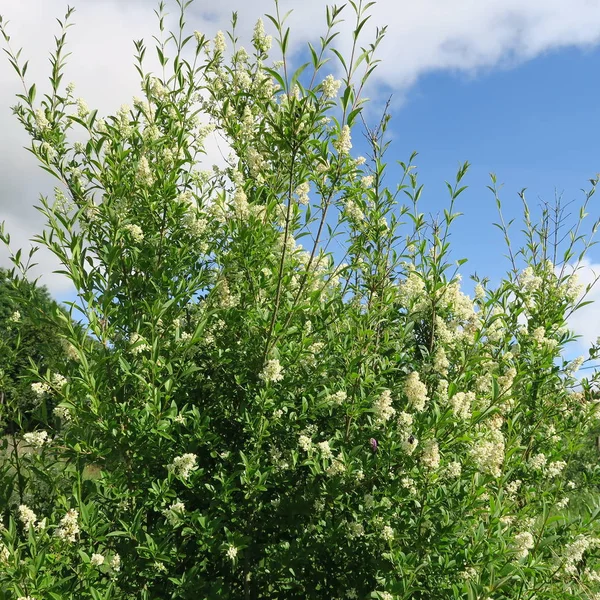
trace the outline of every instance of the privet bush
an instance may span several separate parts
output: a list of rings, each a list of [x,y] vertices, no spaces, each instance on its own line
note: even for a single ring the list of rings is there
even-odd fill
[[[468,165],[461,166],[442,217],[432,223],[418,210],[422,191],[413,162],[400,163],[403,175],[394,188],[384,185],[387,115],[368,133],[368,159],[351,154],[363,107],[362,90],[376,64],[375,51],[383,32],[362,49],[359,35],[368,17],[363,3],[328,9],[321,46],[307,48],[308,63],[293,71],[288,52],[289,31],[278,9],[269,20],[275,34],[276,62],[270,56],[271,40],[258,20],[249,50],[239,45],[235,29],[212,40],[186,30],[184,0],[178,0],[179,26],[170,34],[161,4],[156,50],[161,69],[154,76],[144,70],[145,44],[135,43],[143,96],[103,119],[62,82],[69,10],[53,52],[49,92],[39,100],[2,24],[9,59],[26,86],[14,113],[31,137],[31,152],[58,181],[54,197],[39,200],[46,223],[36,242],[53,252],[78,293],[68,309],[81,328],[59,310],[51,318],[69,354],[62,371],[32,369],[31,386],[43,404],[56,405],[45,426],[3,443],[0,489],[10,490],[2,504],[0,599],[330,599],[334,598],[519,600],[600,598],[597,469],[589,463],[589,433],[597,413],[592,378],[578,380],[575,373],[585,359],[564,360],[566,346],[574,339],[566,318],[586,301],[575,276],[590,242],[580,228],[595,180],[569,239],[561,210],[544,209],[537,225],[525,204],[525,245],[513,248],[503,219],[499,224],[508,241],[509,271],[497,287],[478,279],[473,299],[462,292],[448,237]],[[346,56],[332,46],[342,16],[354,20],[353,46]],[[207,135],[219,135],[226,166],[211,169],[204,152]],[[27,266],[14,253],[15,302]]]

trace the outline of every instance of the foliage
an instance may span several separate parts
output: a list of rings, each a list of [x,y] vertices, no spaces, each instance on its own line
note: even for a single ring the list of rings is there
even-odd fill
[[[103,119],[62,82],[69,10],[51,59],[51,89],[39,102],[3,24],[9,58],[26,87],[14,112],[31,137],[31,151],[60,184],[53,199],[39,200],[47,224],[36,240],[55,254],[78,293],[67,314],[53,312],[53,328],[70,344],[72,359],[52,371],[38,370],[32,387],[40,397],[55,400],[54,419],[11,445],[6,439],[0,487],[15,491],[5,502],[0,599],[151,599],[202,598],[559,599],[600,597],[597,469],[578,467],[598,414],[593,377],[578,382],[575,373],[583,361],[562,358],[573,337],[566,318],[584,303],[589,288],[577,285],[576,272],[591,241],[579,229],[597,182],[593,182],[570,238],[557,239],[565,220],[544,209],[539,225],[532,221],[524,201],[526,244],[513,249],[503,217],[498,224],[508,241],[509,271],[497,287],[478,280],[473,300],[461,291],[448,240],[469,165],[460,167],[443,217],[430,223],[419,210],[422,191],[412,155],[395,190],[385,186],[388,114],[368,133],[369,159],[351,156],[353,128],[361,117],[363,88],[377,63],[375,52],[384,32],[362,49],[359,43],[369,4],[328,8],[320,48],[309,47],[308,62],[294,71],[289,59],[289,31],[278,9],[270,19],[282,61],[269,59],[271,40],[258,21],[249,52],[239,45],[234,28],[210,41],[198,32],[187,35],[184,0],[179,0],[179,26],[170,34],[161,3],[156,50],[162,75],[146,74],[144,42],[136,42],[136,60],[144,97]],[[218,135],[230,150],[225,166],[202,170],[207,135]],[[333,47],[341,17],[348,12],[355,21],[352,47],[346,56]],[[331,57],[344,75],[338,82],[329,71]],[[86,142],[69,141],[75,128],[84,131]],[[27,271],[18,253],[14,254],[15,269]]]
[[[38,420],[45,422],[53,406],[47,406],[31,388],[31,379],[30,370],[33,362],[37,370],[44,372],[61,368],[68,359],[64,344],[54,327],[52,315],[61,308],[51,298],[46,288],[37,286],[25,280],[14,279],[16,275],[0,268],[0,396],[3,409],[0,419],[0,425],[5,432],[10,432],[31,429]]]

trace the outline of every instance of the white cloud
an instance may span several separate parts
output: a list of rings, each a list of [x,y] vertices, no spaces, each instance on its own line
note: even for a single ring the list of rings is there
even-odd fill
[[[576,311],[569,317],[568,322],[569,328],[580,336],[578,343],[582,350],[587,351],[600,335],[600,285],[595,285],[585,297],[585,301],[593,302]],[[600,264],[596,263],[591,263],[588,259],[584,259],[581,264],[577,272],[580,283],[585,286],[593,284],[600,275]],[[569,268],[566,272],[573,272]]]
[[[600,43],[600,2],[596,0],[453,0],[418,0],[381,0],[372,8],[372,17],[365,29],[365,43],[369,40],[375,25],[388,25],[388,31],[379,53],[383,61],[376,71],[376,81],[393,89],[401,97],[422,74],[436,70],[455,70],[470,73],[527,60],[553,49],[569,46],[586,47]],[[140,91],[133,65],[133,39],[146,38],[149,56],[154,57],[152,34],[157,32],[154,0],[78,0],[74,17],[76,26],[69,31],[69,49],[72,53],[68,60],[67,79],[77,81],[77,93],[102,112],[111,111]],[[0,147],[0,220],[8,218],[23,233],[18,236],[25,240],[39,228],[40,221],[32,206],[39,192],[49,193],[54,183],[35,167],[34,160],[20,149],[28,140],[8,110],[20,85],[7,60],[0,59],[0,125],[3,141]],[[29,80],[38,83],[47,81],[48,69],[47,56],[57,29],[48,25],[65,13],[64,0],[5,0],[2,5],[5,18],[11,20],[10,30],[15,47],[24,46],[24,56],[31,58]],[[257,16],[274,11],[272,0],[223,0],[206,12],[204,2],[193,4],[188,17],[189,27],[214,35],[217,29],[226,29],[233,9],[239,11],[239,38],[247,40]],[[321,0],[281,0],[282,12],[295,9],[289,20],[296,49],[308,38],[316,42],[325,29],[325,3]],[[353,18],[348,6],[344,11],[344,34],[338,40],[342,50],[349,47],[349,33]],[[58,290],[52,276],[45,272],[44,281]],[[0,248],[0,264],[6,264],[6,254]]]

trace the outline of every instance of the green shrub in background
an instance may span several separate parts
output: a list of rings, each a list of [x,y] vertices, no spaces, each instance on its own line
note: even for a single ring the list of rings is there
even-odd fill
[[[595,180],[570,239],[554,245],[554,233],[565,224],[545,210],[538,225],[525,213],[526,244],[519,250],[509,244],[510,270],[497,288],[478,280],[474,300],[464,294],[450,254],[449,233],[468,166],[460,168],[442,219],[430,223],[418,209],[422,193],[412,156],[396,188],[384,186],[387,115],[368,133],[370,156],[352,155],[353,129],[361,117],[363,87],[376,65],[375,51],[383,33],[363,49],[359,40],[369,6],[351,1],[346,8],[328,8],[321,46],[308,48],[309,63],[294,71],[288,57],[289,31],[277,7],[272,18],[278,61],[270,59],[271,39],[258,21],[249,51],[240,46],[234,29],[211,40],[186,30],[184,0],[178,0],[181,28],[169,34],[161,4],[156,50],[162,69],[158,76],[144,69],[145,44],[135,43],[143,97],[103,118],[62,82],[69,11],[57,39],[48,94],[39,100],[2,24],[9,58],[26,87],[14,112],[31,137],[31,151],[59,182],[55,198],[39,201],[47,224],[36,240],[55,254],[78,293],[67,314],[53,312],[55,333],[67,342],[71,359],[31,380],[34,393],[56,404],[47,424],[23,435],[20,444],[4,442],[0,487],[10,490],[2,506],[0,599],[328,599],[332,598],[530,600],[600,598],[597,469],[584,458],[598,413],[592,377],[578,384],[575,373],[584,361],[561,358],[572,337],[566,318],[586,300],[575,274],[591,241],[579,232]],[[355,20],[353,48],[345,57],[332,46],[343,15]],[[224,168],[206,165],[204,139],[215,132],[229,155]],[[15,273],[27,271],[19,253],[13,254]],[[70,142],[72,129],[84,132],[86,142]]]
[[[49,369],[63,369],[68,358],[67,349],[54,328],[52,316],[59,307],[51,298],[46,288],[37,286],[24,280],[14,280],[6,270],[0,268],[0,404],[3,408],[0,414],[0,430],[6,433],[13,433],[34,428],[37,422],[46,422],[53,405],[47,406],[43,399],[31,389],[30,371],[32,361],[42,373]]]

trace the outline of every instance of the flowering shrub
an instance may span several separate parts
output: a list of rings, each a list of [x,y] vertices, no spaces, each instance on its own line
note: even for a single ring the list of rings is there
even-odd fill
[[[449,235],[468,165],[460,168],[443,219],[429,223],[418,210],[421,191],[412,156],[396,189],[384,187],[387,114],[371,131],[369,159],[352,156],[353,131],[363,108],[362,90],[377,61],[374,54],[382,35],[361,50],[358,36],[368,16],[361,3],[349,3],[356,23],[352,53],[346,59],[332,47],[342,10],[329,7],[325,33],[307,64],[293,72],[288,55],[289,32],[278,12],[272,19],[280,61],[270,59],[272,40],[258,21],[249,51],[239,46],[235,31],[208,41],[201,33],[186,34],[184,0],[179,0],[181,30],[168,34],[160,10],[157,52],[164,76],[146,74],[143,42],[135,44],[143,97],[103,118],[61,83],[68,13],[52,57],[51,90],[39,102],[3,24],[9,58],[26,87],[14,112],[31,137],[31,151],[58,182],[54,199],[39,200],[47,224],[36,240],[55,254],[78,293],[68,316],[56,311],[54,327],[71,350],[62,372],[38,369],[30,384],[42,404],[55,406],[45,426],[3,443],[0,488],[10,490],[2,504],[0,595],[2,599],[330,598],[532,600],[600,597],[597,468],[587,467],[590,431],[598,415],[593,378],[575,379],[583,361],[562,358],[573,337],[566,318],[586,301],[575,275],[589,242],[576,227],[570,241],[553,245],[554,232],[565,225],[546,210],[536,225],[525,211],[527,241],[520,251],[509,245],[510,271],[497,287],[478,279],[473,299],[464,293],[450,259]],[[229,149],[225,167],[205,168],[206,136],[218,135]],[[18,284],[27,269],[16,252],[12,276]],[[326,60],[334,53],[343,77],[336,80]],[[69,141],[73,129],[83,132],[84,142]]]

